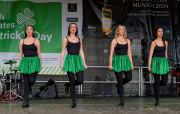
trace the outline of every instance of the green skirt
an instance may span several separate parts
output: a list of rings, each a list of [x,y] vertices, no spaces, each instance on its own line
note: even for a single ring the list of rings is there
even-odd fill
[[[132,66],[128,55],[115,55],[113,56],[112,65],[113,69],[115,72],[128,71],[132,69]]]
[[[40,61],[39,57],[37,56],[35,57],[24,57],[22,58],[20,63],[19,68],[20,73],[29,74],[36,72],[39,72],[41,68]]]
[[[67,54],[69,55],[66,55],[64,62],[63,70],[66,72],[69,72],[76,73],[84,70],[84,65],[82,61],[82,59],[80,55],[73,55]]]
[[[169,71],[169,66],[168,61],[166,57],[154,57],[152,58],[151,67],[151,72],[155,74],[162,74],[160,75],[167,74]]]

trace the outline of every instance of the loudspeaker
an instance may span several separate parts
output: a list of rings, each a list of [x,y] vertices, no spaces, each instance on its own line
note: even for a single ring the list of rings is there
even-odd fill
[[[57,92],[57,88],[55,84],[53,85],[51,85],[42,90],[39,94],[39,97],[47,99],[57,98],[58,96]]]
[[[47,83],[43,86],[41,86],[39,90],[41,91],[39,92],[34,96],[37,97],[38,97],[46,99],[50,99],[57,98],[58,97],[58,93],[56,84],[55,84],[54,80],[50,79],[49,79]]]

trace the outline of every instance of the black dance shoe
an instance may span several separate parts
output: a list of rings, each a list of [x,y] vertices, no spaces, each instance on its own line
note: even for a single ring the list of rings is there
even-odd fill
[[[159,105],[159,101],[156,101],[155,103],[155,107],[159,107],[160,103]]]
[[[120,98],[120,103],[117,105],[123,107],[124,106],[124,102],[123,98]]]
[[[123,107],[124,105],[124,101],[119,101],[121,102],[117,105]]]
[[[24,108],[28,108],[29,107],[29,103],[25,102],[23,102],[21,107]]]
[[[76,106],[76,102],[72,102],[71,107],[71,108],[75,108]]]

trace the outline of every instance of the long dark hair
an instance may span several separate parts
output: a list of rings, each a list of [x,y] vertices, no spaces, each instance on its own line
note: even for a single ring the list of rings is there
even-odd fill
[[[76,23],[70,23],[68,27],[68,34],[67,34],[69,37],[70,33],[70,27],[72,24],[76,25],[76,31],[75,36],[78,37],[78,28]]]
[[[35,29],[34,29],[33,25],[27,25],[25,28],[25,38],[27,38],[27,34],[26,31],[27,27],[32,27],[33,30],[32,37],[35,38],[35,34],[34,33]]]
[[[163,45],[166,46],[165,43],[166,39],[165,41],[164,34],[164,30],[162,26],[156,26],[155,28],[153,38],[154,36],[153,42],[157,37],[158,28],[159,30],[161,28],[163,31],[162,42],[163,40]]]

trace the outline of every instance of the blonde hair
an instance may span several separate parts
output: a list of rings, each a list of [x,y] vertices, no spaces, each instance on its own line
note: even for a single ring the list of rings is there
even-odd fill
[[[126,40],[127,38],[127,31],[125,26],[123,25],[118,25],[118,26],[115,31],[115,37],[116,39],[119,35],[118,31],[121,26],[124,30],[124,35],[123,35]]]

